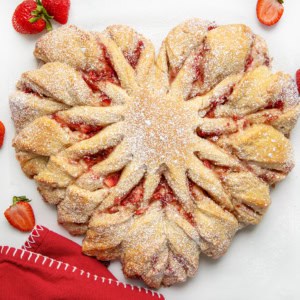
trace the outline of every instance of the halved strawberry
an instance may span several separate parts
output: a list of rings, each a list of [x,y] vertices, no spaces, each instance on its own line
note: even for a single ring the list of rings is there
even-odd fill
[[[106,186],[110,188],[116,186],[118,182],[120,177],[120,173],[113,173],[109,175],[103,180],[105,181],[103,181]]]
[[[300,69],[298,69],[296,73],[296,82],[298,89],[299,95],[300,93]]]
[[[271,26],[277,23],[280,19],[281,18],[284,11],[283,2],[285,1],[281,0],[258,0],[256,9],[257,15],[258,18],[261,23],[268,26]]]
[[[24,196],[14,196],[13,199],[13,203],[4,213],[5,216],[8,221],[12,226],[21,231],[30,231],[34,228],[35,224],[35,220],[34,213],[30,204],[28,203],[31,201]]]
[[[0,149],[3,145],[5,133],[5,128],[4,124],[0,121]]]

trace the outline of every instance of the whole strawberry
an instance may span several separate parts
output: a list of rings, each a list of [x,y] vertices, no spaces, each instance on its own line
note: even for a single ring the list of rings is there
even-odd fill
[[[42,4],[40,0],[25,0],[17,6],[13,15],[12,22],[14,29],[18,32],[24,34],[35,34],[41,32],[46,28],[51,31],[52,27],[50,21],[51,17],[46,10]]]
[[[5,128],[4,124],[0,121],[0,149],[3,145],[5,133]]]
[[[297,69],[296,76],[296,82],[298,89],[299,95],[300,93],[300,68],[298,71]]]
[[[70,7],[70,0],[42,0],[42,3],[45,8],[50,15],[53,16],[54,20],[62,24],[66,24],[68,20],[68,18]]]
[[[5,216],[8,221],[12,226],[21,231],[30,231],[34,228],[35,224],[35,219],[33,211],[31,205],[28,203],[31,201],[24,196],[14,196],[13,199],[13,203],[4,213]]]

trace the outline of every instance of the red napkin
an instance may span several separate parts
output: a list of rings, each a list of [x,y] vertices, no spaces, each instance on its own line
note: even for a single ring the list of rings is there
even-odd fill
[[[29,238],[21,249],[14,248],[7,246],[0,246],[0,280],[1,284],[0,295],[0,299],[73,299],[71,300],[82,299],[113,300],[146,300],[165,299],[162,295],[154,291],[117,281],[105,266],[95,259],[81,254],[81,247],[75,243],[57,234],[42,226],[38,225],[32,232]]]

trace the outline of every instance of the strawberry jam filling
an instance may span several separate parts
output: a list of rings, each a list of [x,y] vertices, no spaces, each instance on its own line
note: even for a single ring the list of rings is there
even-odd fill
[[[268,67],[270,66],[270,59],[268,55],[266,54],[264,54],[265,62],[264,60],[264,65]]]
[[[103,44],[100,43],[99,46],[102,52],[102,56],[101,59],[99,59],[105,66],[103,69],[104,73],[103,71],[102,75],[105,78],[100,80],[106,80],[112,83],[119,85],[120,83],[116,72],[115,71],[112,63],[106,48]]]
[[[215,110],[218,104],[218,102],[217,101],[213,101],[211,105],[211,108],[207,112],[205,116],[207,118],[214,118],[215,116]]]
[[[108,81],[114,83],[114,77],[113,73],[114,71],[110,69],[106,69],[98,71],[92,70],[82,74],[83,78],[87,84],[91,89],[94,92],[98,92],[99,90],[99,88],[97,84],[98,83],[101,81]]]
[[[154,193],[152,197],[152,201],[159,201],[161,202],[163,207],[164,207],[169,203],[176,201],[177,201],[177,199],[174,194],[173,192],[165,180],[162,180],[159,184]]]
[[[55,121],[59,123],[61,127],[65,128],[69,128],[70,130],[74,132],[75,131],[88,135],[90,137],[91,137],[98,133],[102,128],[101,126],[84,124],[85,123],[69,123],[65,121],[56,114],[53,114],[52,117]]]
[[[214,171],[217,175],[222,182],[224,180],[227,173],[230,169],[229,167],[223,166],[214,166],[213,169]]]
[[[199,81],[201,83],[205,82],[204,81],[204,59],[205,53],[209,50],[203,46],[198,52],[195,56],[194,59],[192,67],[194,74],[194,83]],[[172,83],[178,74],[181,68],[182,67],[177,67],[171,68],[173,67],[169,66],[169,79]]]
[[[162,202],[162,207],[166,207],[168,205],[173,205],[182,216],[190,223],[194,226],[196,224],[192,214],[185,211],[170,187],[169,186],[165,180],[161,180],[161,181],[157,188],[152,197],[151,202],[158,201]]]
[[[209,50],[204,47],[200,49],[200,50],[197,54],[194,59],[193,66],[195,76],[194,78],[194,82],[198,82],[203,83],[205,78],[204,73],[204,59],[205,53]]]
[[[269,102],[265,108],[266,109],[276,109],[283,110],[284,108],[284,101],[280,100],[278,100],[274,102],[270,101]]]
[[[131,190],[131,192],[124,197],[119,197],[115,199],[114,204],[114,205],[119,206],[126,206],[130,204],[138,207],[139,203],[142,201],[144,193],[143,182],[141,182],[141,183]],[[114,212],[114,208],[113,206],[110,210],[110,213],[112,209]]]
[[[121,172],[114,172],[116,173],[112,173],[105,177],[104,181],[103,181],[105,185],[109,188],[116,186],[120,178]]]
[[[254,60],[253,56],[251,55],[253,54],[249,54],[247,58],[246,59],[244,70],[246,72],[251,66]]]
[[[260,178],[265,182],[269,184],[271,182],[275,179],[275,174],[271,173],[270,174],[264,173],[266,174],[262,174],[258,176]]]
[[[110,155],[113,150],[113,148],[108,148],[103,150],[102,150],[95,154],[91,155],[87,155],[82,158],[84,162],[85,162],[89,169],[93,167],[96,164],[104,160]]]
[[[177,75],[180,69],[181,68],[177,67],[173,68],[169,67],[170,71],[169,72],[169,78],[170,82],[173,82]]]
[[[101,70],[96,70],[82,71],[82,77],[93,93],[99,93],[100,103],[101,106],[108,106],[111,104],[111,100],[104,92],[100,91],[99,86],[99,82],[109,82],[117,85],[121,85],[120,84],[118,77],[114,69],[106,48],[103,44],[99,44],[100,49],[102,53],[101,57],[99,60],[102,66]]]
[[[135,187],[129,194],[128,196],[121,200],[120,204],[121,206],[125,206],[129,204],[136,204],[140,203],[143,197],[144,191],[143,187],[143,183],[141,183]]]
[[[128,53],[130,52],[125,52],[124,55],[127,60],[131,66],[135,69],[137,65],[142,52],[144,48],[144,44],[143,41],[139,40],[136,47],[133,52]]]
[[[209,169],[214,171],[214,173],[216,173],[221,180],[223,179],[225,175],[230,169],[229,167],[223,166],[215,165],[212,161],[203,159],[202,162],[205,167]]]
[[[209,31],[210,31],[217,28],[218,26],[217,25],[212,23],[212,24],[209,25],[207,29]]]
[[[204,166],[210,169],[212,169],[212,165],[210,161],[208,160],[202,160]]]
[[[195,225],[195,221],[193,215],[185,211],[175,195],[167,183],[165,179],[162,179],[152,196],[150,200],[150,204],[156,201],[160,201],[163,207],[170,205],[174,206],[181,215],[189,222],[193,225]],[[143,184],[145,183],[142,181],[126,195],[122,197],[115,198],[114,205],[106,210],[105,212],[110,214],[115,213],[119,211],[120,206],[124,207],[130,205],[135,207],[134,215],[142,215],[147,211],[148,207],[142,207],[140,206],[143,199],[144,191]],[[108,181],[112,180],[112,183],[106,181],[107,177],[104,181],[105,185],[115,185],[116,180],[115,176],[119,179],[120,173],[117,175],[110,174],[112,175],[112,177],[108,176]]]
[[[209,138],[217,136],[220,136],[222,134],[221,130],[216,130],[212,132],[208,132],[204,131],[199,128],[198,127],[197,132],[198,136],[204,138]]]
[[[98,93],[98,95],[100,102],[100,106],[108,106],[110,105],[112,100],[107,96],[104,92],[100,91],[98,84],[101,81],[108,81],[114,83],[112,79],[112,76],[105,71],[99,71],[91,70],[91,71],[84,73],[82,73],[82,77],[93,93]]]
[[[23,91],[25,93],[35,93],[33,89],[27,86],[24,86]]]
[[[218,105],[223,105],[229,100],[229,96],[233,93],[234,89],[234,85],[230,87],[228,91],[214,100],[212,101],[210,109],[207,112],[205,116],[205,117],[210,118],[215,118],[215,110]]]
[[[107,95],[103,93],[103,96],[101,100],[101,106],[110,106],[112,101]]]
[[[270,65],[270,59],[267,53],[263,53],[259,47],[255,46],[254,40],[255,38],[255,36],[253,36],[253,42],[251,46],[251,50],[249,54],[246,59],[244,68],[244,72],[248,71],[252,66],[255,57],[258,56],[258,57],[263,56],[264,59],[263,64],[263,65],[268,66]]]
[[[271,124],[279,118],[279,116],[275,115],[267,114],[262,115],[266,118],[264,122],[266,124]]]
[[[35,91],[30,87],[24,84],[22,87],[22,91],[27,94],[32,94],[40,98],[41,98],[41,95],[37,92]]]

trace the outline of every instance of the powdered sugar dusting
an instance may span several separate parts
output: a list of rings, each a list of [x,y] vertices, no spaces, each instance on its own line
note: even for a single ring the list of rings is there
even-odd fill
[[[156,60],[152,44],[132,29],[121,25],[111,26],[103,33],[89,33],[72,26],[65,26],[44,36],[37,44],[35,55],[46,63],[42,68],[24,73],[18,85],[19,90],[11,98],[11,109],[18,132],[14,142],[21,165],[25,172],[34,176],[46,201],[58,204],[59,221],[73,234],[87,233],[82,250],[87,254],[105,260],[121,258],[126,276],[139,277],[152,287],[175,284],[193,276],[197,270],[200,251],[215,258],[225,253],[236,231],[245,225],[258,223],[270,203],[269,186],[283,179],[292,168],[291,147],[287,136],[299,115],[299,99],[295,84],[288,75],[281,73],[272,74],[268,69],[270,61],[265,42],[244,25],[217,26],[212,23],[194,19],[179,25],[169,33]]]

